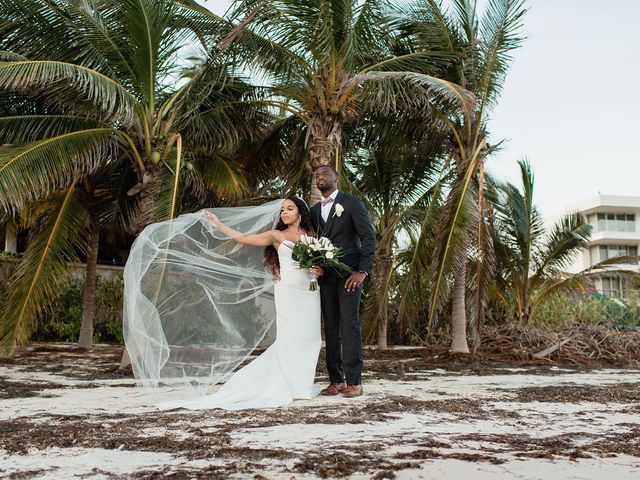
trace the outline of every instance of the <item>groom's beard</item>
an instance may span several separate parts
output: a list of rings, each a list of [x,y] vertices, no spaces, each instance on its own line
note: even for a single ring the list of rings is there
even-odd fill
[[[327,186],[326,184],[322,187],[317,186],[319,190],[323,195],[326,199],[326,195],[323,194],[328,193],[332,193],[336,188],[333,186]]]

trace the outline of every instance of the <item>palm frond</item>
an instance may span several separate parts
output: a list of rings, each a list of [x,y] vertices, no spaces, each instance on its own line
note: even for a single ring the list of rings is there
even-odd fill
[[[150,112],[155,110],[156,97],[159,92],[158,85],[164,75],[170,74],[175,67],[175,55],[179,49],[186,45],[186,41],[189,36],[189,30],[181,28],[177,30],[172,28],[176,11],[176,3],[169,0],[121,0],[121,8],[130,56],[129,60],[134,76],[133,81],[137,92],[141,95]]]
[[[77,260],[76,252],[85,250],[88,240],[84,218],[84,209],[74,196],[75,191],[73,186],[55,199],[43,220],[43,226],[32,239],[17,271],[11,282],[10,292],[0,319],[0,353],[9,354],[17,347],[27,342],[34,327],[34,321],[40,312],[58,296],[65,281],[69,276],[69,262]]]
[[[436,234],[435,249],[433,253],[433,282],[431,294],[429,320],[434,321],[438,308],[447,299],[447,291],[444,287],[447,275],[459,268],[466,267],[467,248],[469,244],[469,231],[467,227],[469,218],[474,212],[473,198],[471,186],[477,170],[477,165],[481,160],[480,155],[481,145],[462,165],[452,186],[443,210],[443,214]]]
[[[109,162],[91,175],[90,180],[95,186],[93,194],[99,216],[98,221],[101,229],[113,242],[117,239],[124,242],[126,234],[134,233],[130,230],[139,207],[139,195],[130,196],[126,194],[137,182],[137,175],[131,163],[124,157],[117,161]]]
[[[94,70],[81,66],[68,63],[52,61],[21,61],[0,63],[0,89],[14,89],[20,91],[32,90],[61,103],[78,97],[79,94],[85,96],[85,101],[92,102],[93,106],[101,110],[108,116],[123,124],[128,124],[132,122],[136,113],[137,99],[124,87],[120,83],[105,76]]]
[[[512,60],[511,52],[520,47],[525,38],[520,33],[523,25],[522,21],[527,10],[525,6],[526,0],[490,0],[486,12],[481,21],[480,33],[483,40],[481,47],[483,51],[479,68],[479,78],[478,87],[475,91],[485,104],[492,105],[500,94],[506,72]]]
[[[199,37],[204,45],[216,55],[224,53],[246,65],[253,70],[262,69],[274,78],[281,79],[299,78],[311,73],[311,69],[305,58],[287,45],[283,45],[271,34],[272,30],[282,23],[272,22],[269,16],[274,13],[270,8],[268,13],[261,11],[257,18],[253,17],[251,23],[240,28],[230,20],[217,16],[205,7],[189,0],[181,0],[180,14],[183,18],[182,24],[193,30]],[[238,4],[231,18],[249,15],[266,2],[260,1],[243,6]],[[232,38],[228,52],[219,52],[219,41],[229,42]]]
[[[22,0],[18,2],[7,0],[1,0],[0,5],[0,48],[5,48],[30,59],[49,59],[61,61],[77,61],[79,50],[78,34],[69,29],[68,17],[65,13],[65,5],[61,2],[55,2],[35,0]]]
[[[385,50],[388,38],[380,34],[381,28],[386,26],[390,29],[393,28],[384,15],[383,8],[386,2],[382,2],[379,0],[365,0],[360,3],[356,2],[353,12],[352,28],[350,28],[348,40],[343,49],[343,54],[347,60],[346,63],[347,68],[355,70],[361,65],[366,65],[371,63],[371,58],[374,58],[381,51]]]
[[[209,66],[204,65],[184,88],[180,90],[170,111],[175,116],[174,127],[183,134],[190,147],[197,150],[205,150],[229,153],[245,142],[256,141],[265,129],[272,117],[252,87],[240,79],[231,75],[225,65]]]
[[[452,103],[464,110],[469,110],[475,101],[472,94],[457,85],[442,79],[415,72],[368,72],[352,78],[347,85],[347,92],[341,96],[345,97],[355,86],[363,86],[362,91],[359,95],[361,104],[368,106],[372,111],[389,114],[396,111],[400,108],[406,108],[414,110],[422,109],[432,103],[441,104]]]
[[[591,234],[592,226],[588,224],[580,213],[577,212],[566,215],[553,226],[548,239],[545,244],[540,253],[540,259],[532,276],[532,283],[536,282],[553,275],[567,268],[578,253],[583,248],[588,244]]]
[[[4,50],[0,50],[0,61],[4,62],[9,61],[9,62],[14,61],[25,61],[28,59],[22,55],[9,51]]]
[[[425,280],[433,278],[433,266],[432,257],[439,223],[443,215],[444,201],[444,183],[441,178],[429,193],[430,198],[425,209],[421,208],[415,214],[420,220],[416,238],[407,252],[411,256],[407,260],[407,273],[398,290],[407,293],[401,296],[398,309],[398,320],[401,330],[404,323],[408,322],[416,315],[419,308],[424,308],[424,299],[426,294],[424,290]]]
[[[453,10],[456,16],[457,23],[461,26],[461,31],[464,33],[467,44],[473,44],[476,40],[478,27],[477,0],[453,0]]]
[[[495,207],[497,228],[501,233],[501,241],[509,251],[517,253],[522,262],[516,262],[512,265],[516,268],[521,268],[519,275],[523,278],[528,278],[535,255],[536,249],[545,234],[545,228],[542,216],[534,204],[533,197],[534,176],[530,166],[525,159],[518,162],[521,172],[522,191],[517,187],[509,183],[499,185],[500,198]]]
[[[236,161],[231,158],[213,154],[209,154],[198,157],[199,169],[204,183],[210,191],[214,192],[219,196],[232,197],[241,195],[246,192],[246,175],[241,165]]]
[[[460,53],[462,41],[462,36],[458,27],[458,23],[449,18],[443,9],[441,2],[434,0],[427,0],[424,2],[417,2],[411,5],[404,21],[408,25],[404,28],[416,36],[419,44],[429,48],[451,52]]]
[[[26,143],[57,136],[76,131],[97,128],[109,128],[109,125],[88,118],[71,115],[58,115],[50,114],[48,115],[19,115],[0,117],[0,145],[7,144],[17,144]]]
[[[125,27],[119,17],[120,9],[108,4],[97,5],[88,3],[82,0],[72,0],[65,3],[60,14],[70,31],[74,32],[76,52],[73,63],[78,63],[95,69],[113,78],[127,78],[131,82],[135,75],[126,53],[128,49]]]
[[[77,180],[79,176],[91,172],[113,154],[115,146],[113,139],[113,131],[110,127],[69,132],[55,137],[22,145],[4,146],[0,147],[0,204],[6,207],[10,205],[20,206],[29,200],[38,200],[52,194],[61,188],[67,188]]]

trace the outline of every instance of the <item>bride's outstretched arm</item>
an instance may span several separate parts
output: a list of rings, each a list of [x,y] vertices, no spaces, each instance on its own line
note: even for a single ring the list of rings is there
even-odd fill
[[[258,234],[244,234],[222,223],[216,215],[210,212],[205,212],[205,217],[209,222],[213,226],[225,235],[239,243],[248,245],[264,247],[271,245],[279,241],[278,235],[282,235],[280,231],[274,230],[269,231]]]

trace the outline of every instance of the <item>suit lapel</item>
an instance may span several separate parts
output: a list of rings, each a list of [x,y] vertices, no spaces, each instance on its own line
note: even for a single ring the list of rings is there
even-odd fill
[[[334,202],[332,204],[327,220],[324,230],[327,237],[329,236],[332,227],[336,217],[335,212],[335,208],[337,204],[341,203],[343,196],[342,192],[338,192]]]
[[[321,211],[321,205],[318,201],[318,203],[314,205],[311,209],[311,213],[315,222],[315,225],[317,225],[317,232],[320,236],[323,234],[325,223],[322,218]]]

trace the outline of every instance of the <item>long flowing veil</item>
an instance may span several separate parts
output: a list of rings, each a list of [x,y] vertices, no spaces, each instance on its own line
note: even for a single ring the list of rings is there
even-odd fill
[[[263,338],[275,319],[273,292],[274,276],[264,265],[262,248],[242,245],[224,235],[207,221],[203,211],[182,215],[176,219],[147,226],[133,244],[124,272],[124,337],[135,377],[139,386],[177,385],[205,388],[222,380],[250,354]],[[222,222],[243,234],[256,233],[272,229],[277,221],[282,201],[277,200],[255,207],[222,208],[210,209]]]

